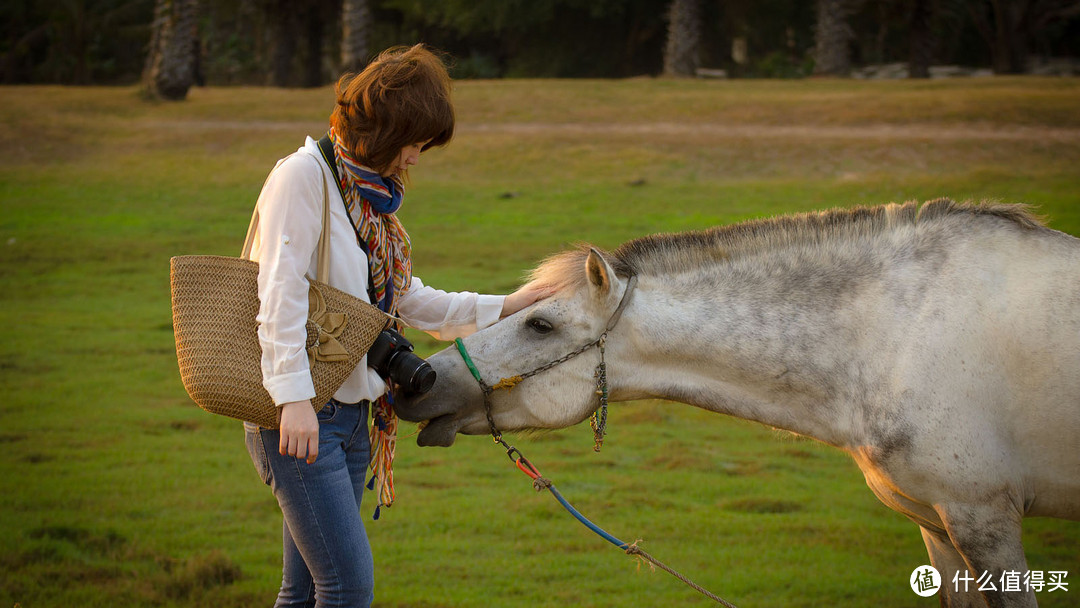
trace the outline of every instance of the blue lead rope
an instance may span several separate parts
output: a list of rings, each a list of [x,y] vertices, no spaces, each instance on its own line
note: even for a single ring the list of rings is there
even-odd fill
[[[713,600],[728,608],[735,608],[734,605],[707,590],[653,557],[637,546],[637,543],[629,544],[615,537],[594,523],[583,515],[564,498],[551,481],[543,477],[533,464],[516,448],[509,446],[500,438],[499,442],[508,447],[507,454],[519,469],[533,479],[534,488],[538,491],[547,489],[570,514],[580,522],[599,536],[629,554],[638,556],[651,564],[659,567],[677,578],[692,588]]]
[[[535,466],[516,448],[508,444],[498,431],[492,419],[489,398],[493,388],[484,382],[476,366],[469,355],[462,340],[458,338],[454,343],[473,377],[479,384],[484,394],[486,413],[494,441],[506,448],[507,455],[516,466],[533,480],[533,486],[538,492],[547,489],[574,518],[605,540],[631,555],[635,555],[671,574],[692,588],[728,608],[735,608],[734,605],[698,585],[686,577],[657,560],[637,546],[637,542],[630,544],[623,542],[595,524],[583,515],[563,497],[551,481],[543,477]]]
[[[585,517],[564,498],[554,485],[550,485],[547,489],[551,492],[553,496],[557,499],[570,514],[595,533],[616,546],[625,551],[629,549],[629,545],[604,530]]]
[[[534,487],[539,491],[547,489],[572,516],[595,533],[614,545],[625,551],[630,550],[630,545],[613,536],[580,513],[556,488],[552,482],[543,477],[531,462],[527,459],[515,448],[510,448],[508,455],[517,466],[521,470],[534,480]],[[514,458],[513,453],[518,453],[518,458]]]

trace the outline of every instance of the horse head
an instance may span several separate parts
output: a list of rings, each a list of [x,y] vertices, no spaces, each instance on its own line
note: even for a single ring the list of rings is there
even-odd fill
[[[549,260],[534,272],[532,281],[545,282],[556,290],[554,295],[462,340],[461,346],[448,348],[427,359],[437,373],[437,380],[429,393],[400,397],[394,406],[399,418],[424,424],[417,441],[421,445],[451,446],[457,433],[473,435],[492,432],[492,425],[501,431],[565,428],[585,420],[597,407],[597,383],[595,376],[599,355],[599,337],[604,335],[608,352],[624,351],[619,345],[630,324],[624,321],[615,332],[609,327],[624,311],[632,282],[625,276],[620,276],[605,255],[593,248],[567,252]],[[470,370],[465,357],[470,358],[479,377],[479,382]],[[490,407],[490,424],[485,396]]]

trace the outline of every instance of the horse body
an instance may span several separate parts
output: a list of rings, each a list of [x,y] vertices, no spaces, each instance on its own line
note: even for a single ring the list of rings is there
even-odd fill
[[[1080,276],[1080,240],[1042,227],[1017,207],[957,205],[943,199],[918,208],[912,204],[773,220],[702,233],[648,237],[626,244],[611,255],[585,250],[563,254],[540,267],[534,279],[560,288],[556,295],[464,341],[488,382],[542,365],[604,331],[604,323],[622,298],[631,272],[639,280],[620,321],[605,340],[612,401],[658,398],[682,402],[816,438],[850,453],[880,501],[919,524],[933,564],[943,574],[942,602],[951,605],[1035,605],[1033,593],[954,592],[953,573],[1026,573],[1020,519],[1034,514],[1080,520]],[[499,429],[559,428],[583,421],[595,407],[592,362],[579,357],[492,397],[492,417]],[[455,433],[478,434],[488,432],[482,394],[453,350],[429,358],[439,378],[432,394],[398,403],[399,414],[406,419],[431,420],[419,435],[421,444],[450,445]]]

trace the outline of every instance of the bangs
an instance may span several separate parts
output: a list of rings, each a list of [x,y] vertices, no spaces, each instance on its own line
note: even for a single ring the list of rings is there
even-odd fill
[[[410,110],[404,112],[398,125],[399,135],[393,139],[393,146],[399,149],[406,146],[422,142],[428,142],[423,146],[422,152],[431,148],[443,146],[450,142],[453,136],[455,127],[455,114],[449,95],[443,96],[433,95],[423,103],[417,104]]]

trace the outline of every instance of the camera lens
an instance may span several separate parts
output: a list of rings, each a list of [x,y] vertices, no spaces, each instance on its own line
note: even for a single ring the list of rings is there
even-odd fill
[[[418,357],[411,355],[420,361],[420,364],[414,368],[412,375],[409,379],[408,386],[411,392],[416,393],[426,393],[431,389],[436,379],[437,374],[430,364]]]
[[[430,390],[436,379],[436,372],[425,360],[413,353],[411,343],[397,332],[388,328],[380,334],[368,353],[368,364],[383,377],[401,386],[409,393],[424,393]]]

